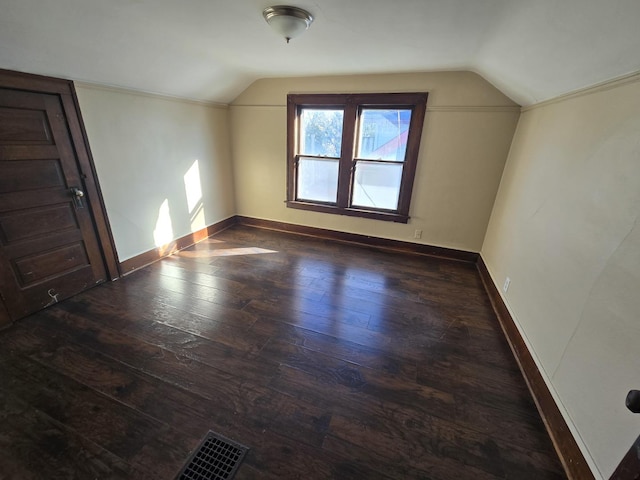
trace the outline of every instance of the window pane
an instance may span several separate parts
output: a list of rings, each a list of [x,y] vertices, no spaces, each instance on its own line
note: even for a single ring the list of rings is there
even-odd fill
[[[311,200],[336,203],[337,199],[338,171],[339,160],[300,158],[298,164],[297,199],[306,200]]]
[[[398,206],[398,200],[401,182],[403,166],[402,164],[377,163],[359,161],[356,166],[353,191],[353,195],[352,206],[358,206],[393,210],[397,210]]]
[[[340,157],[341,153],[342,128],[343,124],[343,110],[315,109],[303,108],[301,113],[300,124],[300,150],[298,153],[302,155]]]
[[[405,157],[411,114],[411,109],[365,109],[361,111],[357,158],[379,160],[404,161]]]

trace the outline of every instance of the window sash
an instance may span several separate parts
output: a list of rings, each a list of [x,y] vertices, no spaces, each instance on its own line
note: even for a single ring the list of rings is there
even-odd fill
[[[388,220],[405,223],[409,220],[409,209],[426,107],[427,93],[400,93],[398,94],[357,94],[349,95],[321,94],[317,95],[309,94],[288,95],[287,116],[288,120],[287,149],[288,164],[287,181],[287,206],[294,208]],[[411,110],[410,122],[404,161],[360,158],[355,157],[358,138],[358,132],[360,117],[363,109],[388,109]],[[316,109],[340,109],[344,111],[343,120],[341,154],[340,158],[308,155],[303,155],[299,152],[300,138],[300,116],[303,108]],[[356,169],[359,162],[366,162],[370,164],[393,164],[402,166],[401,179],[398,194],[397,209],[391,209],[354,205],[353,201]],[[321,202],[300,198],[298,194],[298,173],[300,157],[339,160],[336,202]]]
[[[365,138],[376,138],[377,134],[371,137],[365,136],[365,131],[367,125],[378,126],[369,122],[365,123],[365,117],[371,116],[376,112],[381,112],[393,110],[408,112],[410,120],[414,109],[406,106],[368,106],[359,106],[358,111],[356,130],[357,135],[356,142],[356,147],[354,151],[355,156],[362,159],[373,160],[391,160],[381,158],[367,157],[363,155],[364,145]],[[404,162],[406,159],[406,150],[408,138],[410,131],[410,121],[407,129],[407,141],[404,142],[404,154],[402,159],[392,160],[398,162]],[[401,139],[403,132],[400,132],[400,119],[398,116],[397,121],[398,134],[393,137],[389,138],[388,142]],[[385,147],[381,144],[379,148]]]
[[[299,155],[297,163],[296,196],[296,200],[311,202],[316,202],[326,204],[335,204],[336,202],[328,199],[328,197],[337,198],[337,179],[339,170],[340,158],[332,157],[321,157],[305,155]],[[332,183],[325,183],[319,188],[314,188],[301,180],[305,172],[307,177],[314,178],[317,176],[322,176],[331,178],[333,176],[332,167],[334,164],[336,168],[335,179],[335,185]],[[302,167],[306,163],[309,167],[308,171]],[[312,193],[306,196],[305,193]],[[310,192],[315,189],[315,193]],[[335,190],[335,194],[331,193]]]
[[[354,165],[352,173],[352,184],[350,205],[355,208],[387,211],[394,213],[398,212],[402,182],[402,178],[404,171],[404,162],[367,160],[358,160],[354,161]],[[363,184],[357,181],[359,172],[364,170],[358,170],[358,164],[374,167],[382,165],[389,167],[393,170],[400,170],[396,174],[400,173],[400,178],[397,187],[397,194],[395,194],[395,208],[388,206],[368,205],[364,203],[358,203],[355,197],[368,198],[369,203],[384,203],[384,199],[378,197],[374,199],[375,195],[374,190],[382,191],[390,189],[389,187],[369,185],[369,192]]]

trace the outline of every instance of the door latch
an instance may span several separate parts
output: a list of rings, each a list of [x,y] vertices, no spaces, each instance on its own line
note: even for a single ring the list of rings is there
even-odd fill
[[[70,189],[75,207],[79,209],[83,208],[83,204],[82,199],[84,197],[84,193],[80,188],[76,187],[71,187]]]

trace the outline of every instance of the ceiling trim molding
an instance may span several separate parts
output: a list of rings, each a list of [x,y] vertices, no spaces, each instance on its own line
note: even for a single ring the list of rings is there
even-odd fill
[[[520,106],[436,106],[432,107],[427,107],[427,112],[480,112],[478,113],[487,112],[499,112],[518,113],[522,110]]]
[[[587,87],[563,94],[554,98],[520,108],[522,112],[527,112],[527,111],[572,99],[588,95],[613,89],[628,84],[640,82],[640,71],[638,71],[619,77],[618,77]]]
[[[228,109],[230,105],[216,102],[200,100],[159,93],[109,85],[82,81],[74,81],[75,86],[88,89],[105,91],[117,93],[133,95],[183,103],[210,107],[222,109]]]
[[[286,108],[286,104],[233,104],[233,103],[229,105],[229,107],[234,108],[238,107],[247,108]]]
[[[441,106],[435,106],[431,107],[427,106],[426,111],[429,112],[480,112],[478,113],[487,112],[497,112],[520,113],[522,107],[518,106],[448,106],[445,105]],[[230,108],[286,108],[286,105],[282,104],[229,104]]]

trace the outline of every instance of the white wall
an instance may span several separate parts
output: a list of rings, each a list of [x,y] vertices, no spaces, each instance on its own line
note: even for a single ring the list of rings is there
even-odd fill
[[[520,109],[509,99],[476,74],[468,72],[430,73],[263,79],[257,81],[235,99],[230,108],[236,206],[240,215],[347,232],[472,251],[480,250]],[[409,225],[286,208],[286,94],[291,93],[321,93],[408,92],[429,91],[426,115],[412,199]],[[423,231],[421,240],[413,239],[416,228]]]
[[[235,214],[229,143],[228,108],[201,104],[169,98],[81,84],[76,87],[82,114],[86,127],[120,261],[127,259],[226,218]]]
[[[640,388],[640,78],[630,80],[524,111],[520,119],[481,253],[497,286],[502,286],[507,275],[512,282],[504,297],[570,425],[599,474],[607,479],[640,432],[640,415],[632,415],[623,405],[628,389]]]

